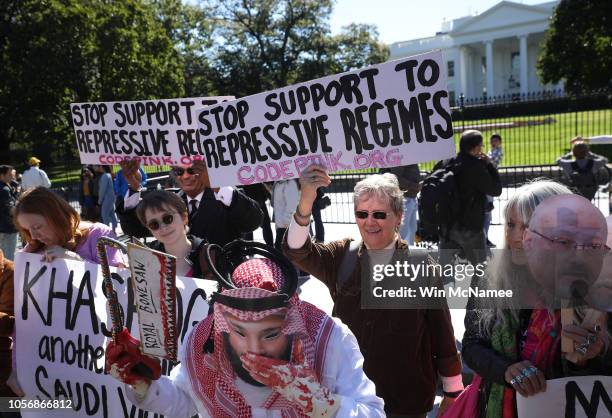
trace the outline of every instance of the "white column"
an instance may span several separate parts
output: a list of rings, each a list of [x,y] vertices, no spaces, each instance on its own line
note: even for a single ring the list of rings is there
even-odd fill
[[[492,97],[495,95],[494,86],[493,49],[493,40],[489,40],[485,42],[486,50],[486,81],[487,97]]]
[[[528,58],[527,35],[522,35],[519,37],[520,49],[520,90],[521,94],[525,94],[529,92],[528,85]]]
[[[457,93],[462,93],[465,97],[469,97],[468,90],[468,68],[467,70],[468,52],[466,46],[459,46],[459,67],[460,91]]]

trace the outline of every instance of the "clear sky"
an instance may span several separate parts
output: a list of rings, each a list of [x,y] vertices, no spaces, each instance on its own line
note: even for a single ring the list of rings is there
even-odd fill
[[[452,20],[460,17],[482,13],[502,0],[336,0],[330,23],[333,34],[337,34],[343,26],[353,23],[362,23],[375,24],[379,32],[379,39],[388,44],[395,42],[436,35],[435,34],[440,29],[443,19]],[[532,5],[547,2],[547,0],[518,0],[514,2]]]

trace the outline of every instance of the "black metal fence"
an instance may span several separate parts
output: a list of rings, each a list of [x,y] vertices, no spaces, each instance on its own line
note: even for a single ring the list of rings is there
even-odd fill
[[[612,90],[604,90],[581,95],[566,95],[559,91],[546,91],[534,93],[465,100],[459,99],[456,107],[452,107],[452,117],[457,142],[464,129],[479,129],[487,139],[494,133],[500,134],[503,140],[504,158],[503,167],[543,165],[554,164],[559,156],[568,152],[570,148],[570,140],[578,135],[587,138],[599,136],[612,136]],[[594,145],[592,151],[606,155],[612,161],[612,145],[605,147]],[[428,169],[432,164],[425,164],[423,168]]]

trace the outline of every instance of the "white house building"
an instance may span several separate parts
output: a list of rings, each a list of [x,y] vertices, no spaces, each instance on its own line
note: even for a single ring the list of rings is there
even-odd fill
[[[437,49],[442,50],[447,70],[449,95],[452,104],[462,93],[466,98],[489,97],[504,95],[522,94],[549,89],[563,89],[562,84],[554,85],[542,85],[536,73],[536,60],[554,8],[560,1],[551,1],[535,5],[526,5],[509,1],[502,1],[483,13],[442,22],[442,30],[434,36],[390,44],[391,60]]]

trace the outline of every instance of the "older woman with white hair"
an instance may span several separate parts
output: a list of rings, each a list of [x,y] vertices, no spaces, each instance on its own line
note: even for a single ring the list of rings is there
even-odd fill
[[[335,303],[333,315],[339,317],[355,334],[364,357],[364,372],[376,383],[377,395],[384,398],[387,416],[424,417],[433,405],[438,377],[441,377],[445,394],[440,410],[444,411],[463,388],[461,377],[461,363],[456,347],[449,311],[445,304],[441,309],[361,309],[361,261],[366,255],[366,250],[400,249],[407,250],[409,245],[397,235],[402,219],[404,198],[396,176],[390,173],[368,176],[356,185],[354,191],[354,213],[362,241],[354,242],[349,238],[324,244],[314,242],[309,236],[310,213],[317,189],[329,185],[331,181],[324,167],[313,165],[304,170],[300,178],[301,190],[300,200],[283,242],[283,250],[296,266],[324,282],[329,289]]]
[[[465,320],[466,329],[462,342],[462,353],[464,361],[477,375],[474,385],[467,390],[465,396],[473,390],[478,390],[478,403],[470,410],[461,410],[460,416],[471,417],[516,417],[516,392],[528,397],[546,390],[546,379],[575,375],[596,374],[605,369],[599,358],[591,358],[579,364],[568,363],[560,354],[559,310],[545,308],[538,293],[537,282],[530,273],[523,244],[523,237],[537,206],[552,196],[573,194],[566,186],[549,180],[537,180],[518,188],[505,207],[505,240],[503,248],[495,253],[487,268],[485,279],[479,286],[491,289],[512,289],[520,294],[520,300],[512,299],[506,306],[496,306],[471,298],[469,302]],[[456,410],[450,416],[457,416]],[[457,407],[464,404],[458,401]],[[550,260],[541,260],[544,264]]]

